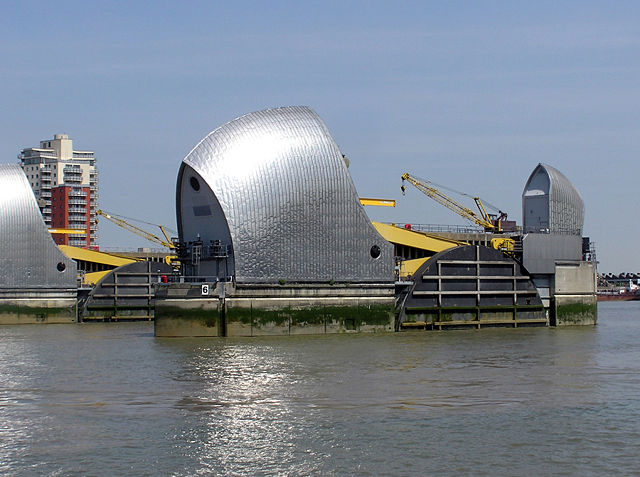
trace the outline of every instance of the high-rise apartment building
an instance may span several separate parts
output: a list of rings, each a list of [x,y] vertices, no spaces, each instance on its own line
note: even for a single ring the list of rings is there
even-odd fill
[[[40,147],[23,149],[18,156],[22,167],[33,190],[46,224],[50,228],[59,228],[81,230],[80,234],[60,233],[52,235],[57,244],[97,248],[97,223],[96,214],[98,194],[98,180],[95,155],[93,151],[73,151],[73,141],[65,134],[56,134],[52,140],[40,141]]]

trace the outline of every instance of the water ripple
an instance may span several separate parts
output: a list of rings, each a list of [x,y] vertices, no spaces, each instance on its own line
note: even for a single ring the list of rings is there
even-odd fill
[[[640,439],[640,320],[640,302],[600,306],[600,323],[596,328],[494,330],[374,335],[276,337],[255,339],[154,339],[149,324],[0,327],[0,473],[8,475],[369,475],[586,475],[633,474],[638,471],[635,445]]]

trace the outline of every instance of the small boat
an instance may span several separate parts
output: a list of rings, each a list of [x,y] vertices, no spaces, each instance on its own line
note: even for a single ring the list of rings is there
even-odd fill
[[[630,290],[623,289],[619,290],[614,290],[598,291],[597,296],[597,301],[640,301],[640,290]]]

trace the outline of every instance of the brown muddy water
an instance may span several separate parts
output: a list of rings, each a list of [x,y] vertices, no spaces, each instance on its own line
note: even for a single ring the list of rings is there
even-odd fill
[[[154,339],[152,323],[0,326],[0,473],[4,475],[534,475],[637,475],[640,463],[640,302],[599,303],[599,324],[595,327],[461,330],[394,334],[299,336],[226,339]]]

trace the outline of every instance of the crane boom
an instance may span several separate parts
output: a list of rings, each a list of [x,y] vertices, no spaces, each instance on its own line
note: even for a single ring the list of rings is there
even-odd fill
[[[453,211],[464,218],[471,221],[487,230],[492,231],[497,227],[492,223],[479,198],[473,198],[482,214],[480,216],[468,208],[464,206],[435,188],[429,185],[424,181],[418,179],[405,172],[402,176],[403,183],[405,180],[413,185],[423,193],[437,202]],[[401,188],[404,196],[405,189],[404,184]]]
[[[165,238],[164,239],[128,222],[121,216],[110,214],[101,210],[97,210],[96,214],[106,218],[115,224],[148,240],[161,245],[170,249],[175,249],[175,245],[173,244],[164,227],[160,225],[156,225],[161,231]]]

